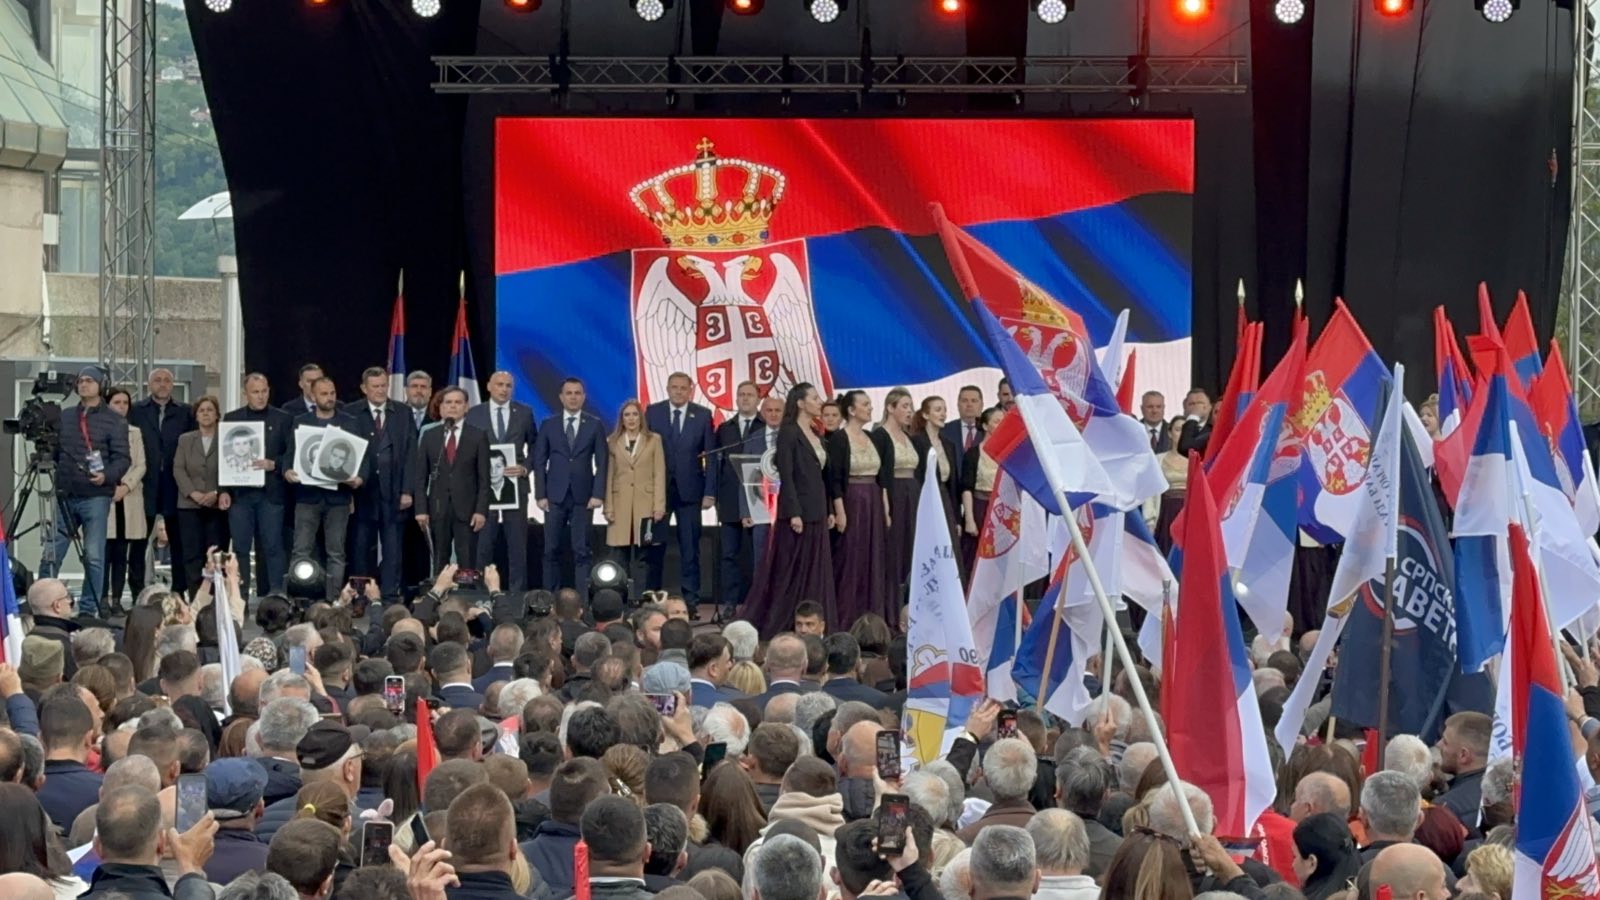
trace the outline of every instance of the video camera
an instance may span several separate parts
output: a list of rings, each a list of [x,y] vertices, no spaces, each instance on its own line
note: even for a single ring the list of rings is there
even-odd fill
[[[71,373],[48,370],[37,375],[32,386],[30,398],[25,401],[16,418],[5,419],[1,425],[5,434],[18,435],[31,442],[40,453],[52,453],[59,445],[62,407],[58,401],[44,399],[51,394],[63,399],[76,389],[76,379]]]

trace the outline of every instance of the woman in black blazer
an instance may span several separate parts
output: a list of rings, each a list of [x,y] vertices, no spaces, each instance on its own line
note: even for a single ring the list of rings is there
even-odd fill
[[[835,587],[829,534],[832,518],[826,470],[827,454],[823,440],[816,432],[823,400],[811,384],[802,382],[789,391],[784,416],[776,439],[774,464],[779,478],[776,518],[771,527],[770,544],[754,577],[745,615],[766,639],[792,628],[795,608],[805,600],[822,605],[826,621],[835,621]]]
[[[917,509],[920,497],[920,483],[916,477],[920,467],[911,429],[914,413],[910,392],[903,387],[895,387],[887,393],[883,421],[870,434],[880,456],[880,480],[886,487],[889,506],[889,519],[885,542],[885,555],[894,601],[897,607],[904,597],[903,587],[909,579]],[[897,616],[887,620],[897,621]]]
[[[953,550],[960,547],[960,533],[957,514],[960,496],[957,474],[961,457],[958,447],[940,434],[947,417],[946,403],[940,396],[929,396],[923,400],[912,421],[911,440],[919,458],[915,474],[919,488],[925,476],[930,450],[937,450],[938,481],[943,510],[950,532]],[[961,559],[958,554],[958,566],[964,575],[971,560]]]

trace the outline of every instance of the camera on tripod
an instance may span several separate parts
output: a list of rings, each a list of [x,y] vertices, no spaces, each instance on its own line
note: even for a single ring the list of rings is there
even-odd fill
[[[35,445],[35,449],[41,453],[52,452],[59,445],[60,435],[61,407],[59,402],[45,398],[51,394],[64,399],[76,389],[76,379],[71,373],[48,370],[37,375],[33,384],[30,398],[25,401],[17,416],[3,420],[3,430],[5,434],[21,436]]]

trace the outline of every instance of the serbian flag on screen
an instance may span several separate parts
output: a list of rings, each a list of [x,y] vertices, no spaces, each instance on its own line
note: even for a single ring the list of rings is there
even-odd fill
[[[1334,313],[1306,358],[1303,394],[1299,409],[1290,418],[1302,447],[1300,525],[1312,539],[1324,544],[1339,542],[1347,536],[1364,501],[1361,491],[1389,372],[1342,300],[1336,300]]]
[[[452,342],[452,352],[447,379],[447,383],[465,391],[467,395],[467,404],[469,408],[481,403],[481,394],[471,349],[468,329],[465,297],[462,297],[459,303]]]
[[[404,296],[402,292],[396,297],[391,318],[388,361],[387,369],[390,375],[389,390],[389,398],[397,402],[407,402],[406,385]]]
[[[593,406],[608,417],[627,399],[663,400],[665,379],[675,370],[695,376],[701,401],[719,415],[732,411],[737,383],[748,379],[770,394],[803,379],[824,391],[909,385],[915,395],[942,394],[951,402],[963,382],[994,385],[996,361],[941,256],[925,210],[931,197],[1024,275],[1081,314],[1097,347],[1107,340],[1118,311],[1130,310],[1129,345],[1160,347],[1140,368],[1146,386],[1188,384],[1191,307],[1193,122],[850,119],[566,119],[506,117],[496,121],[495,226],[498,366],[516,373],[517,396],[541,415],[552,410],[562,377],[583,377]],[[1064,355],[1073,348],[1041,344],[1038,353]]]
[[[1259,816],[1274,800],[1276,789],[1248,656],[1227,571],[1217,509],[1197,455],[1192,455],[1188,478],[1188,490],[1181,529],[1175,529],[1173,555],[1180,571],[1182,602],[1177,614],[1171,658],[1162,662],[1185,675],[1163,685],[1164,707],[1168,708],[1168,740],[1178,777],[1203,789],[1212,799],[1216,818],[1215,834],[1226,836],[1247,836]]]
[[[1043,292],[976,239],[952,223],[937,203],[930,208],[957,279],[1012,384],[1013,393],[1037,442],[1036,423],[1047,405],[1062,411],[1049,416],[1082,435],[1081,441],[1092,453],[1107,483],[1096,491],[1101,502],[1118,509],[1130,509],[1165,490],[1167,486],[1142,424],[1121,412],[1114,389],[1102,374],[1082,318]],[[1075,467],[1069,463],[1054,484],[1065,485]],[[1061,508],[1038,497],[1048,511],[1060,515]],[[1030,479],[1018,475],[1018,482],[1028,490]],[[1056,429],[1047,427],[1044,434],[1054,434]]]
[[[1600,494],[1580,422],[1573,389],[1557,342],[1551,341],[1548,364],[1534,378],[1528,392],[1528,400],[1541,433],[1550,446],[1554,459],[1554,473],[1574,508],[1579,527],[1588,535],[1600,529]]]
[[[1523,529],[1514,524],[1509,532],[1514,580],[1511,621],[1513,710],[1512,743],[1523,776],[1517,796],[1513,897],[1520,898],[1600,898],[1592,833],[1593,824],[1587,812],[1573,754],[1563,699],[1565,695],[1541,600],[1539,581]]]
[[[1470,405],[1472,395],[1470,377],[1465,359],[1461,353],[1454,329],[1442,305],[1434,309],[1435,364],[1438,381],[1439,407],[1438,412],[1441,437],[1446,437],[1460,426],[1465,409]]]
[[[1050,572],[1044,511],[1035,500],[1021,492],[1010,475],[1003,471],[997,474],[980,533],[976,556],[973,560],[967,598],[967,614],[978,655],[985,672],[988,696],[1000,700],[1017,699],[1011,672],[1023,626],[1022,588]]]
[[[0,636],[4,637],[0,644],[0,660],[15,666],[20,665],[22,657],[22,644],[24,635],[20,615],[20,609],[15,589],[9,555],[9,539],[5,534],[4,522],[0,520]]]

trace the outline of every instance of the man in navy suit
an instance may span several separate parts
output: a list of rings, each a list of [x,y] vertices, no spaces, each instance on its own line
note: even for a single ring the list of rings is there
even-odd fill
[[[891,705],[888,696],[879,690],[859,682],[861,655],[859,643],[850,633],[835,633],[824,638],[828,676],[820,690],[834,697],[841,703],[853,700],[863,702],[880,709]]]
[[[183,563],[184,555],[178,523],[178,491],[173,469],[179,435],[196,428],[194,415],[190,406],[173,398],[174,374],[164,367],[151,370],[148,380],[148,396],[130,409],[129,423],[139,428],[145,452],[146,469],[143,478],[143,491],[147,527],[154,538],[154,520],[159,514],[166,524],[172,563],[172,584],[187,584]]]
[[[515,510],[491,510],[485,528],[480,534],[477,546],[477,568],[483,570],[493,563],[499,538],[504,536],[509,570],[508,590],[518,592],[527,590],[527,555],[528,533],[527,494],[527,465],[534,440],[535,427],[531,408],[511,399],[514,383],[510,372],[498,371],[491,375],[488,384],[489,402],[469,409],[464,421],[487,432],[491,446],[509,444],[514,448],[515,460],[508,459],[504,474],[506,479],[514,480],[516,496],[523,507]]]
[[[514,661],[521,652],[524,642],[524,635],[519,625],[508,622],[495,627],[488,639],[487,654],[492,664],[484,674],[473,680],[473,688],[481,694],[486,692],[491,684],[498,682],[509,682],[515,679],[514,668]]]
[[[735,396],[736,412],[719,426],[715,438],[718,451],[711,459],[717,470],[715,498],[719,524],[720,561],[718,579],[719,588],[717,622],[730,621],[746,590],[740,559],[747,548],[753,546],[752,529],[745,524],[746,514],[741,502],[743,487],[741,474],[732,457],[736,455],[760,455],[765,442],[751,439],[764,433],[765,425],[757,414],[760,397],[756,383],[747,381],[738,385]]]
[[[951,462],[955,469],[955,480],[959,484],[965,451],[974,445],[982,442],[985,433],[982,422],[983,398],[981,387],[968,384],[958,390],[956,407],[958,416],[947,422],[941,430],[941,436],[960,451]]]
[[[285,404],[282,409],[294,418],[307,413],[316,413],[316,401],[314,395],[314,384],[323,377],[323,369],[317,363],[305,363],[298,369],[298,386],[301,392],[301,396]]]
[[[716,465],[706,466],[707,455],[717,448],[710,409],[690,401],[696,385],[686,373],[678,372],[669,376],[667,383],[668,399],[651,404],[646,411],[646,421],[650,429],[662,436],[667,483],[668,517],[675,521],[680,554],[680,592],[691,607],[698,605],[700,588],[699,557],[702,510],[711,508],[716,502]],[[658,591],[662,587],[665,552],[665,543],[656,543],[646,554],[647,588]]]
[[[792,693],[805,693],[816,690],[816,686],[803,682],[807,663],[807,654],[805,642],[793,633],[785,633],[774,637],[768,646],[764,667],[768,682],[768,688],[764,693],[754,698],[756,705],[763,711],[771,699],[780,695]]]
[[[536,500],[545,517],[545,534],[543,558],[544,588],[554,590],[562,586],[558,567],[562,545],[570,539],[575,565],[574,585],[581,594],[587,591],[592,558],[589,546],[589,530],[593,520],[593,511],[602,505],[606,484],[608,460],[606,438],[600,419],[583,410],[586,394],[582,381],[570,377],[563,382],[560,392],[561,411],[547,418],[539,428],[532,457]]]
[[[719,634],[697,634],[691,641],[687,654],[691,677],[691,706],[710,708],[720,702],[729,702],[746,697],[742,692],[722,686],[732,666],[731,644]]]
[[[368,367],[362,374],[362,400],[346,405],[344,410],[354,421],[353,431],[368,441],[366,455],[371,464],[371,475],[355,493],[355,510],[352,522],[352,568],[355,574],[369,576],[375,573],[385,602],[398,602],[401,598],[402,535],[406,521],[412,518],[414,496],[409,492],[416,455],[416,437],[406,405],[388,398],[389,374],[383,367]]]
[[[436,645],[429,656],[429,665],[438,686],[437,694],[444,703],[453,709],[466,709],[477,711],[483,704],[484,696],[475,690],[471,682],[471,659],[466,649],[459,643],[448,641]]]

